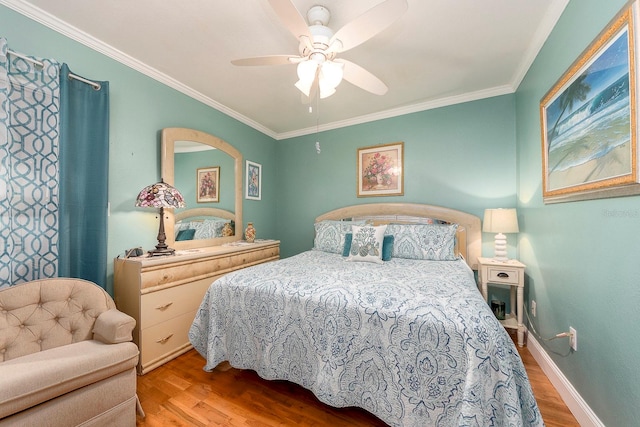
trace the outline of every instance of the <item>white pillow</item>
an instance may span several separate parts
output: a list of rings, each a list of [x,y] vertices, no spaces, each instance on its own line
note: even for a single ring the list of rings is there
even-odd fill
[[[386,225],[376,226],[354,226],[352,228],[352,239],[349,254],[347,261],[359,261],[366,262],[383,263],[382,254],[383,243],[385,231],[387,227]]]

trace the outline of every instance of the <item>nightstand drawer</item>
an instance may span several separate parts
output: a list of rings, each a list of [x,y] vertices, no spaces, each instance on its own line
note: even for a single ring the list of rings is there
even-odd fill
[[[488,267],[488,281],[491,282],[500,283],[519,284],[518,269],[513,268],[497,267]]]

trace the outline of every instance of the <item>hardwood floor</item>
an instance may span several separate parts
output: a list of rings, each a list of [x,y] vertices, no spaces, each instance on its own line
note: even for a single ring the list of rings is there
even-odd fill
[[[195,350],[191,351],[143,376],[138,377],[137,392],[146,415],[145,419],[138,417],[137,426],[246,426],[259,427],[282,426],[387,426],[383,422],[365,411],[357,408],[334,408],[319,402],[311,392],[289,382],[262,380],[254,371],[237,370],[224,362],[211,373],[203,371],[204,360]],[[567,427],[579,425],[525,346],[518,349],[526,367],[542,416],[547,427]]]

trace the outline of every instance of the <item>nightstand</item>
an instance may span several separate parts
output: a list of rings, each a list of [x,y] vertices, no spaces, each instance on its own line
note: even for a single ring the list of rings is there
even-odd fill
[[[517,343],[521,348],[524,344],[524,338],[525,328],[523,324],[523,313],[524,271],[526,266],[517,260],[497,261],[491,258],[478,257],[479,268],[478,272],[481,292],[486,301],[488,302],[488,284],[506,286],[510,286],[510,301],[511,313],[505,316],[505,320],[500,321],[505,328],[513,329],[517,329]]]

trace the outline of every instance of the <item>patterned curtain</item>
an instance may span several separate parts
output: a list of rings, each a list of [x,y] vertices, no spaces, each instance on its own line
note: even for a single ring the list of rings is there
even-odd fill
[[[9,54],[6,39],[0,38],[0,287],[46,277],[57,277],[58,271],[59,144],[58,136],[59,92],[59,64],[51,60],[37,58],[42,67],[20,57]]]

